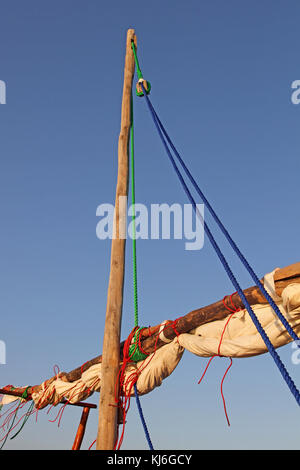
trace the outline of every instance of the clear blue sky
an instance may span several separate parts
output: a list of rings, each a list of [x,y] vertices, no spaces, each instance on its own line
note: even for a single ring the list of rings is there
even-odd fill
[[[96,208],[100,203],[114,203],[126,30],[131,27],[136,30],[140,63],[145,76],[152,84],[152,102],[204,191],[260,277],[275,268],[299,261],[299,126],[300,106],[291,104],[291,83],[299,78],[299,1],[182,1],[146,2],[55,0],[49,2],[12,0],[1,5],[1,57],[0,78],[7,84],[7,105],[0,105],[1,196],[0,267],[1,339],[7,344],[7,365],[1,365],[1,384],[27,385],[39,383],[52,375],[54,364],[67,372],[102,352],[102,347],[111,242],[96,239]],[[223,388],[232,427],[226,424],[219,388],[227,361],[215,358],[202,385],[196,385],[207,361],[186,352],[179,366],[160,388],[141,400],[155,449],[299,449],[299,408],[268,354],[257,358],[235,360]],[[230,294],[233,289],[207,239],[201,251],[184,251],[184,241],[146,240],[138,243],[139,300],[141,324],[156,324],[167,318],[175,318]],[[136,198],[144,204],[187,201],[166,157],[143,100],[136,98]],[[6,444],[6,449],[71,449],[81,410],[69,406],[59,427],[47,420],[55,417],[56,411],[40,413],[38,421],[29,420],[21,435]],[[133,399],[128,417],[123,449],[148,449]],[[131,246],[128,242],[122,336],[126,337],[133,325]],[[217,236],[244,288],[253,284],[221,239]],[[291,344],[278,351],[299,387],[299,367],[291,363]],[[96,437],[98,412],[92,412],[82,448],[86,450]],[[89,400],[98,404],[98,393]]]

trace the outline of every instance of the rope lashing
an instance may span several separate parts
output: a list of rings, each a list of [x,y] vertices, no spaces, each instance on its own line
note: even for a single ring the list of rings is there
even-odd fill
[[[178,321],[179,320],[183,317],[179,317],[173,321],[168,320],[164,320],[160,325],[158,333],[158,338],[162,341],[166,343],[169,343],[173,341],[173,339],[167,338],[164,334],[164,330],[169,329],[167,328],[172,328],[177,337],[181,334],[176,330],[176,326]]]
[[[130,398],[131,390],[134,384],[138,377],[137,373],[131,374],[129,378],[125,380],[127,364],[131,362],[129,355],[129,348],[133,337],[137,329],[136,326],[129,335],[124,344],[123,351],[123,359],[121,369],[120,369],[117,382],[115,386],[115,404],[119,409],[122,416],[123,426],[121,436],[117,438],[114,448],[114,450],[119,450],[122,443],[125,430],[126,416],[130,406]]]
[[[252,278],[256,285],[269,303],[283,325],[291,336],[297,342],[296,344],[300,347],[299,337],[296,334],[287,320],[282,314],[280,310],[261,282],[256,274],[238,247],[221,221],[191,174],[176,148],[175,147],[152,105],[149,99],[148,101],[150,106],[161,129],[161,130],[174,153],[189,179],[202,200],[233,249]]]
[[[133,388],[137,402],[138,410],[140,417],[146,436],[149,446],[149,433],[147,428],[145,425],[145,420],[142,412],[137,389],[136,384],[139,375],[139,371],[135,370],[126,377],[126,373],[127,365],[132,361],[129,352],[132,340],[138,328],[135,327],[126,340],[123,349],[123,362],[118,377],[119,387],[116,383],[115,394],[115,406],[118,406],[122,415],[123,427],[120,438],[118,437],[113,450],[119,450],[122,444],[125,430],[126,416],[130,406],[131,392]],[[150,449],[153,450],[152,442]]]
[[[144,96],[144,91],[148,94],[149,94],[151,89],[151,85],[149,81],[144,80],[140,67],[136,51],[135,45],[133,39],[131,43],[132,44],[132,48],[134,56],[137,74],[138,76],[138,82],[136,86],[136,95],[140,97]]]
[[[143,360],[147,358],[149,354],[143,351],[141,344],[141,332],[146,328],[144,327],[140,327],[142,328],[137,328],[137,329],[134,334],[131,345],[129,347],[129,356],[130,360],[134,362],[138,362]]]
[[[164,147],[180,182],[189,199],[196,214],[200,219],[203,225],[205,232],[208,237],[210,242],[221,262],[229,278],[239,295],[253,322],[257,329],[280,372],[297,402],[300,406],[300,393],[288,373],[278,354],[272,344],[269,338],[260,323],[243,292],[228,263],[212,234],[207,224],[200,213],[194,200],[173,157],[165,139],[154,109],[147,94],[145,92],[145,96],[148,107],[156,128],[161,139]]]

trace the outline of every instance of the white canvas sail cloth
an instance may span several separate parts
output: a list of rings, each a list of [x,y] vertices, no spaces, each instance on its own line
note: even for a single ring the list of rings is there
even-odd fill
[[[228,317],[202,325],[188,333],[181,334],[170,342],[163,334],[163,322],[160,337],[166,344],[144,360],[137,363],[129,363],[126,368],[123,392],[134,394],[130,379],[138,377],[136,382],[138,393],[142,395],[148,393],[162,384],[163,380],[172,373],[180,361],[185,349],[198,356],[209,357],[219,354],[225,356],[241,358],[259,355],[267,352],[267,348],[251,319],[246,309],[233,314],[227,326]],[[84,372],[79,380],[72,382],[67,382],[58,377],[52,381],[44,381],[42,390],[31,395],[37,408],[42,408],[50,404],[56,405],[65,399],[73,403],[83,400],[89,396],[95,391],[100,391],[101,385],[101,364],[96,364]],[[274,281],[274,271],[265,276],[264,285],[295,332],[299,337],[300,331],[300,284],[291,283],[283,291],[280,298],[275,292]],[[275,348],[288,344],[292,339],[269,304],[258,304],[251,307]],[[223,332],[221,345],[219,350],[220,340]]]
[[[223,331],[224,333],[220,348],[220,355],[231,357],[248,357],[262,354],[268,351],[264,342],[257,330],[248,312],[244,309],[233,314],[225,330],[224,329],[228,318],[211,322],[200,326],[186,334],[181,334],[178,338],[179,344],[191,352],[199,356],[206,357],[210,357],[218,354],[221,336]],[[280,298],[275,292],[273,277],[274,272],[266,275],[264,284],[275,301],[281,312],[293,329],[298,337],[300,333],[300,284],[294,283],[289,284],[283,291]],[[274,347],[277,348],[287,344],[293,340],[269,304],[258,304],[251,307]]]
[[[138,376],[136,384],[139,395],[147,394],[156,387],[161,385],[164,379],[171,374],[178,364],[185,349],[176,342],[173,342],[162,347],[142,361],[136,363],[129,363],[126,368],[123,392],[127,394],[134,395],[134,391],[131,385],[131,379]],[[92,366],[82,373],[81,379],[71,382],[67,382],[58,376],[56,379],[43,382],[42,389],[32,394],[32,398],[35,404],[36,408],[41,409],[49,405],[57,406],[62,400],[66,400],[71,403],[76,403],[85,399],[92,395],[96,391],[100,391],[101,385],[101,363]],[[4,395],[2,404],[7,404],[12,401],[19,400],[19,398]]]
[[[134,395],[134,391],[131,385],[131,379],[138,377],[136,383],[139,396],[148,393],[156,387],[161,385],[163,380],[171,374],[178,364],[185,349],[177,343],[173,342],[172,343],[162,347],[142,361],[136,363],[128,363],[125,374],[123,392],[127,394]],[[64,399],[68,400],[71,404],[85,399],[91,395],[95,391],[100,391],[101,385],[101,363],[92,366],[84,372],[79,380],[72,382],[67,382],[58,377],[58,378],[50,383],[46,381],[42,384],[42,390],[32,394],[32,398],[37,408],[41,409],[51,404],[55,406]]]

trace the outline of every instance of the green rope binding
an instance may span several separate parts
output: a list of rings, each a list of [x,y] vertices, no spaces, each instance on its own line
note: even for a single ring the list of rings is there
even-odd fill
[[[130,345],[129,350],[129,355],[130,359],[134,362],[138,362],[143,360],[147,358],[148,354],[142,352],[139,346],[139,339],[141,332],[146,327],[139,327],[135,333],[133,340],[134,342]]]
[[[27,386],[23,393],[21,397],[23,399],[27,399],[28,397],[28,392],[29,386]]]

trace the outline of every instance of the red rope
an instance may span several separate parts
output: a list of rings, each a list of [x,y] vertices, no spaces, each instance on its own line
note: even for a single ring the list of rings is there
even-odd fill
[[[129,355],[129,348],[136,331],[138,327],[135,327],[129,335],[127,339],[124,344],[123,351],[123,362],[121,368],[119,372],[115,386],[115,404],[112,404],[112,406],[117,406],[122,414],[123,426],[121,437],[117,436],[117,439],[113,450],[119,450],[123,440],[125,429],[126,415],[128,411],[130,404],[130,393],[133,386],[135,377],[133,377],[132,381],[132,385],[128,391],[126,386],[132,373],[125,383],[125,373],[127,365],[131,362],[131,355]],[[135,350],[134,351],[132,354],[134,354]]]
[[[153,353],[149,354],[147,358],[142,363],[138,370],[134,370],[125,381],[125,375],[126,369],[129,363],[132,362],[131,358],[136,349],[129,355],[129,348],[132,343],[132,340],[138,327],[135,327],[130,334],[124,343],[123,352],[123,362],[118,375],[115,385],[115,403],[110,405],[119,408],[122,417],[123,425],[121,434],[119,437],[119,430],[117,427],[117,435],[116,442],[114,446],[114,450],[120,450],[123,441],[125,430],[126,418],[130,405],[130,399],[134,385],[137,381],[140,374],[149,364],[153,358],[156,352],[159,335],[157,334]],[[162,328],[161,332],[170,327],[173,329],[177,337],[181,334],[176,330],[177,323],[180,318],[168,323]],[[141,348],[141,336],[140,334],[138,344],[140,349],[143,353],[148,354]],[[149,325],[148,330],[148,337],[152,336],[151,331]],[[94,440],[89,449],[95,444],[96,440]]]
[[[230,364],[226,370],[223,376],[221,383],[221,395],[222,397],[224,410],[228,425],[229,427],[230,425],[230,424],[227,412],[226,407],[225,399],[223,393],[223,383],[226,376],[228,372],[232,365],[232,359],[230,356]]]
[[[166,326],[163,330],[169,327],[171,327],[175,333],[178,338],[180,334],[176,329],[176,328],[178,321],[183,317],[180,317],[176,319],[170,323],[166,324]]]
[[[235,293],[234,293],[229,296],[230,301],[232,307],[229,307],[226,303],[226,299],[228,296],[225,296],[222,301],[224,306],[227,310],[231,312],[223,329],[218,347],[218,353],[214,355],[210,358],[206,367],[199,381],[198,380],[198,384],[200,384],[205,375],[210,364],[214,357],[223,357],[225,356],[221,355],[220,350],[222,342],[224,335],[225,332],[229,322],[235,313],[241,310],[241,309],[236,307],[233,302],[232,297]],[[230,422],[228,416],[223,390],[223,383],[226,376],[228,372],[231,367],[233,362],[231,357],[229,357],[230,361],[230,365],[227,368],[225,372],[221,381],[220,389],[223,403],[224,410],[228,426],[230,426]]]
[[[132,331],[124,344],[123,353],[123,363],[118,375],[118,377],[115,386],[115,403],[110,406],[118,406],[122,416],[123,425],[120,437],[118,435],[115,443],[114,450],[120,450],[123,441],[125,429],[126,418],[130,405],[130,399],[134,385],[137,381],[140,374],[149,364],[153,358],[156,352],[159,335],[157,335],[154,347],[154,352],[145,359],[139,369],[134,371],[125,379],[125,373],[127,365],[132,362],[131,358],[135,351],[129,356],[129,347],[138,327],[135,327]],[[162,330],[163,331],[169,327],[173,328],[176,335],[180,336],[176,329],[177,322],[181,317],[174,321],[166,324]],[[142,350],[139,343],[140,350]]]
[[[88,450],[92,450],[91,449],[96,442],[97,439],[95,439],[89,447]]]

